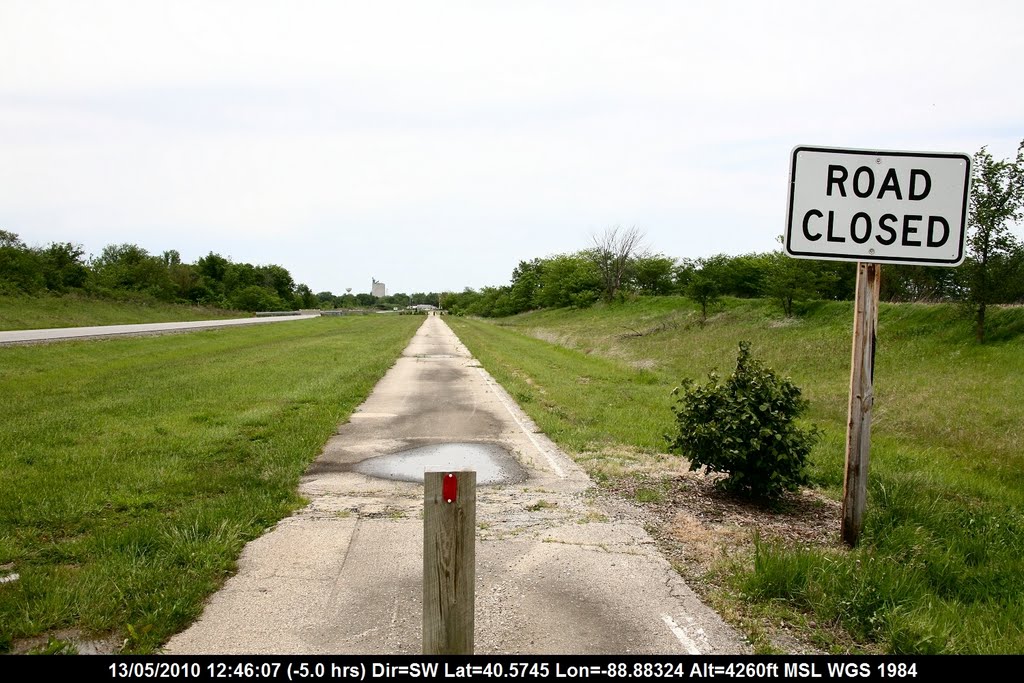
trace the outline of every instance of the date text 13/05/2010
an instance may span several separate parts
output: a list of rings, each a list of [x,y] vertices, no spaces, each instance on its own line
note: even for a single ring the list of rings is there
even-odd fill
[[[204,680],[215,679],[282,680],[295,681],[327,679],[378,680],[423,679],[427,678],[564,679],[593,678],[597,679],[732,678],[916,678],[919,674],[916,662],[898,661],[881,662],[828,660],[767,661],[763,659],[629,661],[572,662],[555,658],[551,661],[486,661],[482,662],[410,661],[403,663],[358,658],[345,661],[328,658],[247,661],[232,658],[228,661],[206,662],[170,660],[112,662],[107,669],[111,678],[162,678]]]

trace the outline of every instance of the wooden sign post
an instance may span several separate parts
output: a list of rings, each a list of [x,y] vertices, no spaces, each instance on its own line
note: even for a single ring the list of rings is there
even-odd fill
[[[475,535],[476,471],[430,472],[425,474],[424,501],[423,607],[423,654],[474,654],[475,569]]]
[[[791,154],[787,225],[784,240],[786,254],[795,258],[858,262],[852,355],[841,536],[850,547],[855,546],[862,531],[867,491],[875,350],[881,263],[955,267],[964,261],[972,159],[964,154],[874,150],[797,146]]]
[[[841,535],[845,543],[851,547],[857,544],[862,528],[866,503],[870,445],[871,415],[874,400],[873,381],[881,265],[873,263],[859,262],[857,271],[849,401]]]

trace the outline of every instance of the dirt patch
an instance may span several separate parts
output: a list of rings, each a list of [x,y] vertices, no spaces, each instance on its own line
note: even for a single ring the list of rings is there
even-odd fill
[[[686,459],[667,454],[656,454],[646,453],[637,449],[624,446],[602,448],[603,450],[577,453],[574,457],[588,472],[593,479],[604,482],[613,481],[625,476],[654,475],[669,476],[684,475],[688,467]]]
[[[567,335],[558,334],[543,328],[533,328],[526,331],[529,336],[548,343],[569,348],[575,348],[572,338]]]
[[[708,545],[729,549],[752,547],[755,533],[765,540],[779,540],[791,543],[821,547],[839,547],[840,503],[808,490],[787,495],[776,505],[768,506],[755,503],[725,493],[714,485],[720,476],[709,476],[696,472],[681,472],[677,471],[665,477],[638,471],[607,486],[607,490],[640,506],[666,537],[694,544],[693,558],[720,556],[722,551],[710,553],[700,549]],[[641,491],[658,491],[661,500],[646,500]],[[702,561],[701,566],[705,571],[711,567]]]

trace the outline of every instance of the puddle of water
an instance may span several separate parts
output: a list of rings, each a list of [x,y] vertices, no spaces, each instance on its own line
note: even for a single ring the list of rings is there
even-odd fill
[[[513,483],[523,481],[528,477],[526,471],[505,449],[493,444],[467,443],[446,443],[423,446],[365,460],[352,467],[354,471],[373,477],[423,483],[425,470],[435,471],[476,470],[478,486],[500,483]]]

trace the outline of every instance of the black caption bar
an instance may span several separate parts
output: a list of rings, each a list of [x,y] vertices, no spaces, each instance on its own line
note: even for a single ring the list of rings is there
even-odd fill
[[[735,680],[815,680],[934,681],[960,676],[972,678],[1002,671],[1021,663],[1020,656],[922,656],[918,657],[818,656],[620,656],[528,655],[422,656],[408,655],[322,656],[318,655],[256,656],[174,656],[138,656],[4,657],[4,670],[26,676],[62,675],[112,681],[287,681],[296,683],[324,681],[355,681],[377,683],[401,683],[426,680],[463,681],[536,681],[574,683],[578,681]]]

